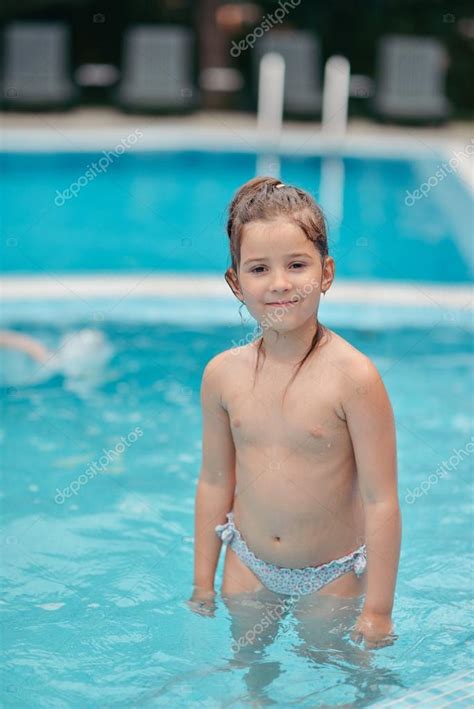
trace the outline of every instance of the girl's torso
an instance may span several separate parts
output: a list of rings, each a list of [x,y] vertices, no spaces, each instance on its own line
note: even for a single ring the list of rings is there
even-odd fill
[[[257,349],[255,343],[243,347],[226,359],[226,373],[222,401],[228,415],[236,452],[236,486],[234,502],[235,523],[251,550],[260,558],[278,565],[296,568],[324,563],[349,553],[363,543],[363,511],[357,484],[357,475],[353,449],[342,405],[344,398],[354,385],[350,378],[351,361],[363,355],[330,330],[328,336],[303,366],[288,389],[283,403],[283,394],[294,369],[287,365],[270,361],[267,357],[260,368],[253,388]]]

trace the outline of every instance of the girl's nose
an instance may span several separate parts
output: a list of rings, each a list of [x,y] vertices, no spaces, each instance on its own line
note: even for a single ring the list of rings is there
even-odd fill
[[[283,274],[275,274],[272,280],[271,289],[273,291],[286,291],[291,289],[292,285],[287,276],[288,275],[281,273]]]

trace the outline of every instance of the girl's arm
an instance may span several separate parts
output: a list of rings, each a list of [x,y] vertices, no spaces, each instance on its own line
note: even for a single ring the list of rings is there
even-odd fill
[[[354,449],[359,485],[365,512],[365,536],[367,551],[367,588],[365,602],[357,627],[366,640],[376,644],[392,632],[391,618],[400,553],[401,535],[401,519],[397,489],[397,466],[396,437],[393,411],[385,388],[377,369],[368,358],[364,357],[351,372],[351,392],[343,405]]]
[[[41,363],[45,363],[48,359],[52,357],[52,353],[48,351],[48,349],[39,342],[28,336],[23,334],[11,331],[0,331],[0,347],[4,347],[23,351],[30,356]]]
[[[235,450],[227,412],[223,407],[220,394],[222,380],[225,375],[224,352],[211,359],[204,371],[201,389],[201,398],[203,426],[202,461],[195,502],[195,532],[194,583],[195,591],[207,593],[214,591],[214,579],[222,542],[215,532],[215,525],[226,523],[226,515],[232,508],[235,489]]]

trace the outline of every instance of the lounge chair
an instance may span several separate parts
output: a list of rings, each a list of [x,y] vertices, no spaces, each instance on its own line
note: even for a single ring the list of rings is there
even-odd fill
[[[70,31],[68,26],[61,22],[17,22],[7,25],[4,31],[4,57],[1,84],[1,101],[4,108],[15,109],[53,109],[70,107],[79,98],[79,90],[72,80],[70,70]]]
[[[381,39],[378,46],[376,62],[376,70],[375,93],[372,105],[375,113],[379,118],[387,120],[417,122],[440,122],[447,119],[450,113],[450,104],[445,95],[445,81],[447,66],[447,54],[441,43],[435,39],[416,36],[391,35]]]
[[[197,91],[193,77],[194,59],[194,39],[192,31],[184,27],[159,25],[137,25],[127,30],[124,40],[122,63],[122,78],[116,91],[116,99],[121,108],[130,112],[187,110],[195,108],[197,101]]]
[[[254,87],[258,87],[258,72],[261,59],[264,55],[270,52],[275,52],[281,55],[285,61],[285,75],[284,108],[285,114],[297,117],[315,117],[321,113],[322,97],[321,74],[322,74],[320,41],[310,32],[301,30],[291,31],[276,30],[269,32],[257,40],[253,53],[253,59]]]

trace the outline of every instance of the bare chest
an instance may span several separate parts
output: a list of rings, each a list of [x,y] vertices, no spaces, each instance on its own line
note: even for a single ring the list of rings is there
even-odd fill
[[[327,381],[323,375],[319,376],[309,372],[300,372],[284,393],[291,376],[291,370],[273,368],[259,374],[253,388],[253,377],[243,376],[228,384],[226,395],[226,405],[235,446],[237,451],[250,447],[280,447],[297,451],[304,455],[323,457],[331,456],[337,447],[347,443],[348,436],[346,423],[337,413],[337,393],[333,383]]]

